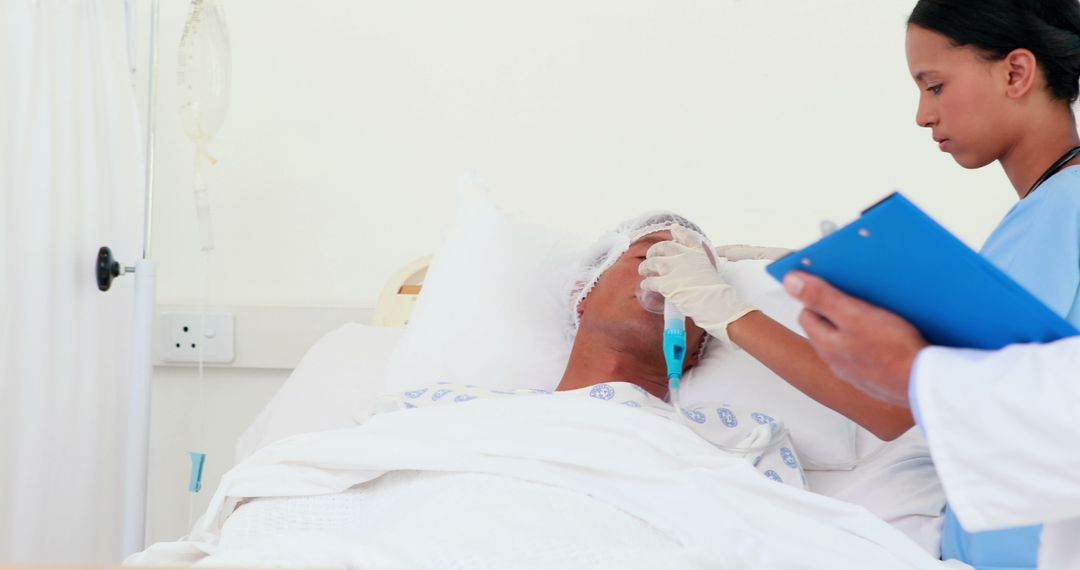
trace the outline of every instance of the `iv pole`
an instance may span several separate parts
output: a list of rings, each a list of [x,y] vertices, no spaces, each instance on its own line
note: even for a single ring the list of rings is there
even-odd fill
[[[133,333],[126,438],[127,443],[123,479],[121,554],[125,558],[145,548],[145,535],[152,365],[153,316],[155,308],[156,264],[150,257],[153,207],[156,81],[157,64],[159,0],[151,0],[150,49],[148,71],[147,118],[145,169],[145,203],[142,257],[136,261],[134,266],[124,266],[114,260],[108,247],[100,248],[96,265],[97,285],[102,292],[110,288],[113,278],[135,272]],[[132,0],[128,0],[130,21]]]

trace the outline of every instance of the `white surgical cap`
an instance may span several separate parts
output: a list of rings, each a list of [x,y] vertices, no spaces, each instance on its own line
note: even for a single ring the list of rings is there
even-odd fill
[[[570,290],[571,337],[575,335],[580,324],[580,317],[577,309],[582,301],[587,297],[605,271],[611,267],[629,248],[633,243],[645,236],[656,232],[668,230],[674,225],[680,225],[696,234],[711,251],[712,246],[699,226],[676,214],[665,211],[653,211],[620,223],[616,229],[605,234],[585,252],[582,262],[575,274]]]

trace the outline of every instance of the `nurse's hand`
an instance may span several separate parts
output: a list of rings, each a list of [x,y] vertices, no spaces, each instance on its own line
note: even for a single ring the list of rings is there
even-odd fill
[[[642,288],[660,293],[668,301],[674,303],[683,314],[714,337],[725,343],[731,343],[726,330],[729,324],[756,309],[742,301],[735,289],[724,280],[717,266],[728,262],[722,259],[718,261],[693,232],[675,224],[671,230],[673,240],[656,243],[648,250],[646,259],[639,266],[639,274],[646,277],[641,283]]]
[[[794,271],[785,276],[784,285],[789,293],[805,305],[799,321],[806,332],[812,345],[837,376],[877,399],[897,405],[908,406],[908,388],[913,364],[920,350],[929,345],[915,327],[897,315],[842,293],[821,279],[804,272]]]

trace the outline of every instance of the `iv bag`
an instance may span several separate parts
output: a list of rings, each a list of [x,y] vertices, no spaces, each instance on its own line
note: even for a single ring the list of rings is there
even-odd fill
[[[219,0],[192,0],[189,14],[179,46],[178,81],[179,114],[186,135],[204,152],[206,143],[215,135],[222,125],[229,104],[231,81],[231,68],[229,40],[223,7]]]
[[[223,6],[219,0],[192,0],[189,14],[179,46],[178,80],[179,115],[186,135],[196,146],[194,161],[194,193],[202,251],[211,251],[214,247],[207,184],[202,172],[202,157],[213,163],[217,161],[207,153],[207,144],[222,126],[229,103],[231,82],[231,67],[229,41]]]

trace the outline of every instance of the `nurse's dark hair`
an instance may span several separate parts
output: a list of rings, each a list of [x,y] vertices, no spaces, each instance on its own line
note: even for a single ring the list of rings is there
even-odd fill
[[[946,36],[957,46],[970,46],[982,52],[983,57],[993,60],[1002,60],[1013,50],[1022,48],[1030,50],[1036,57],[1053,97],[1072,103],[1076,101],[1080,92],[1080,3],[1076,0],[919,0],[908,20],[908,25],[916,25]]]

